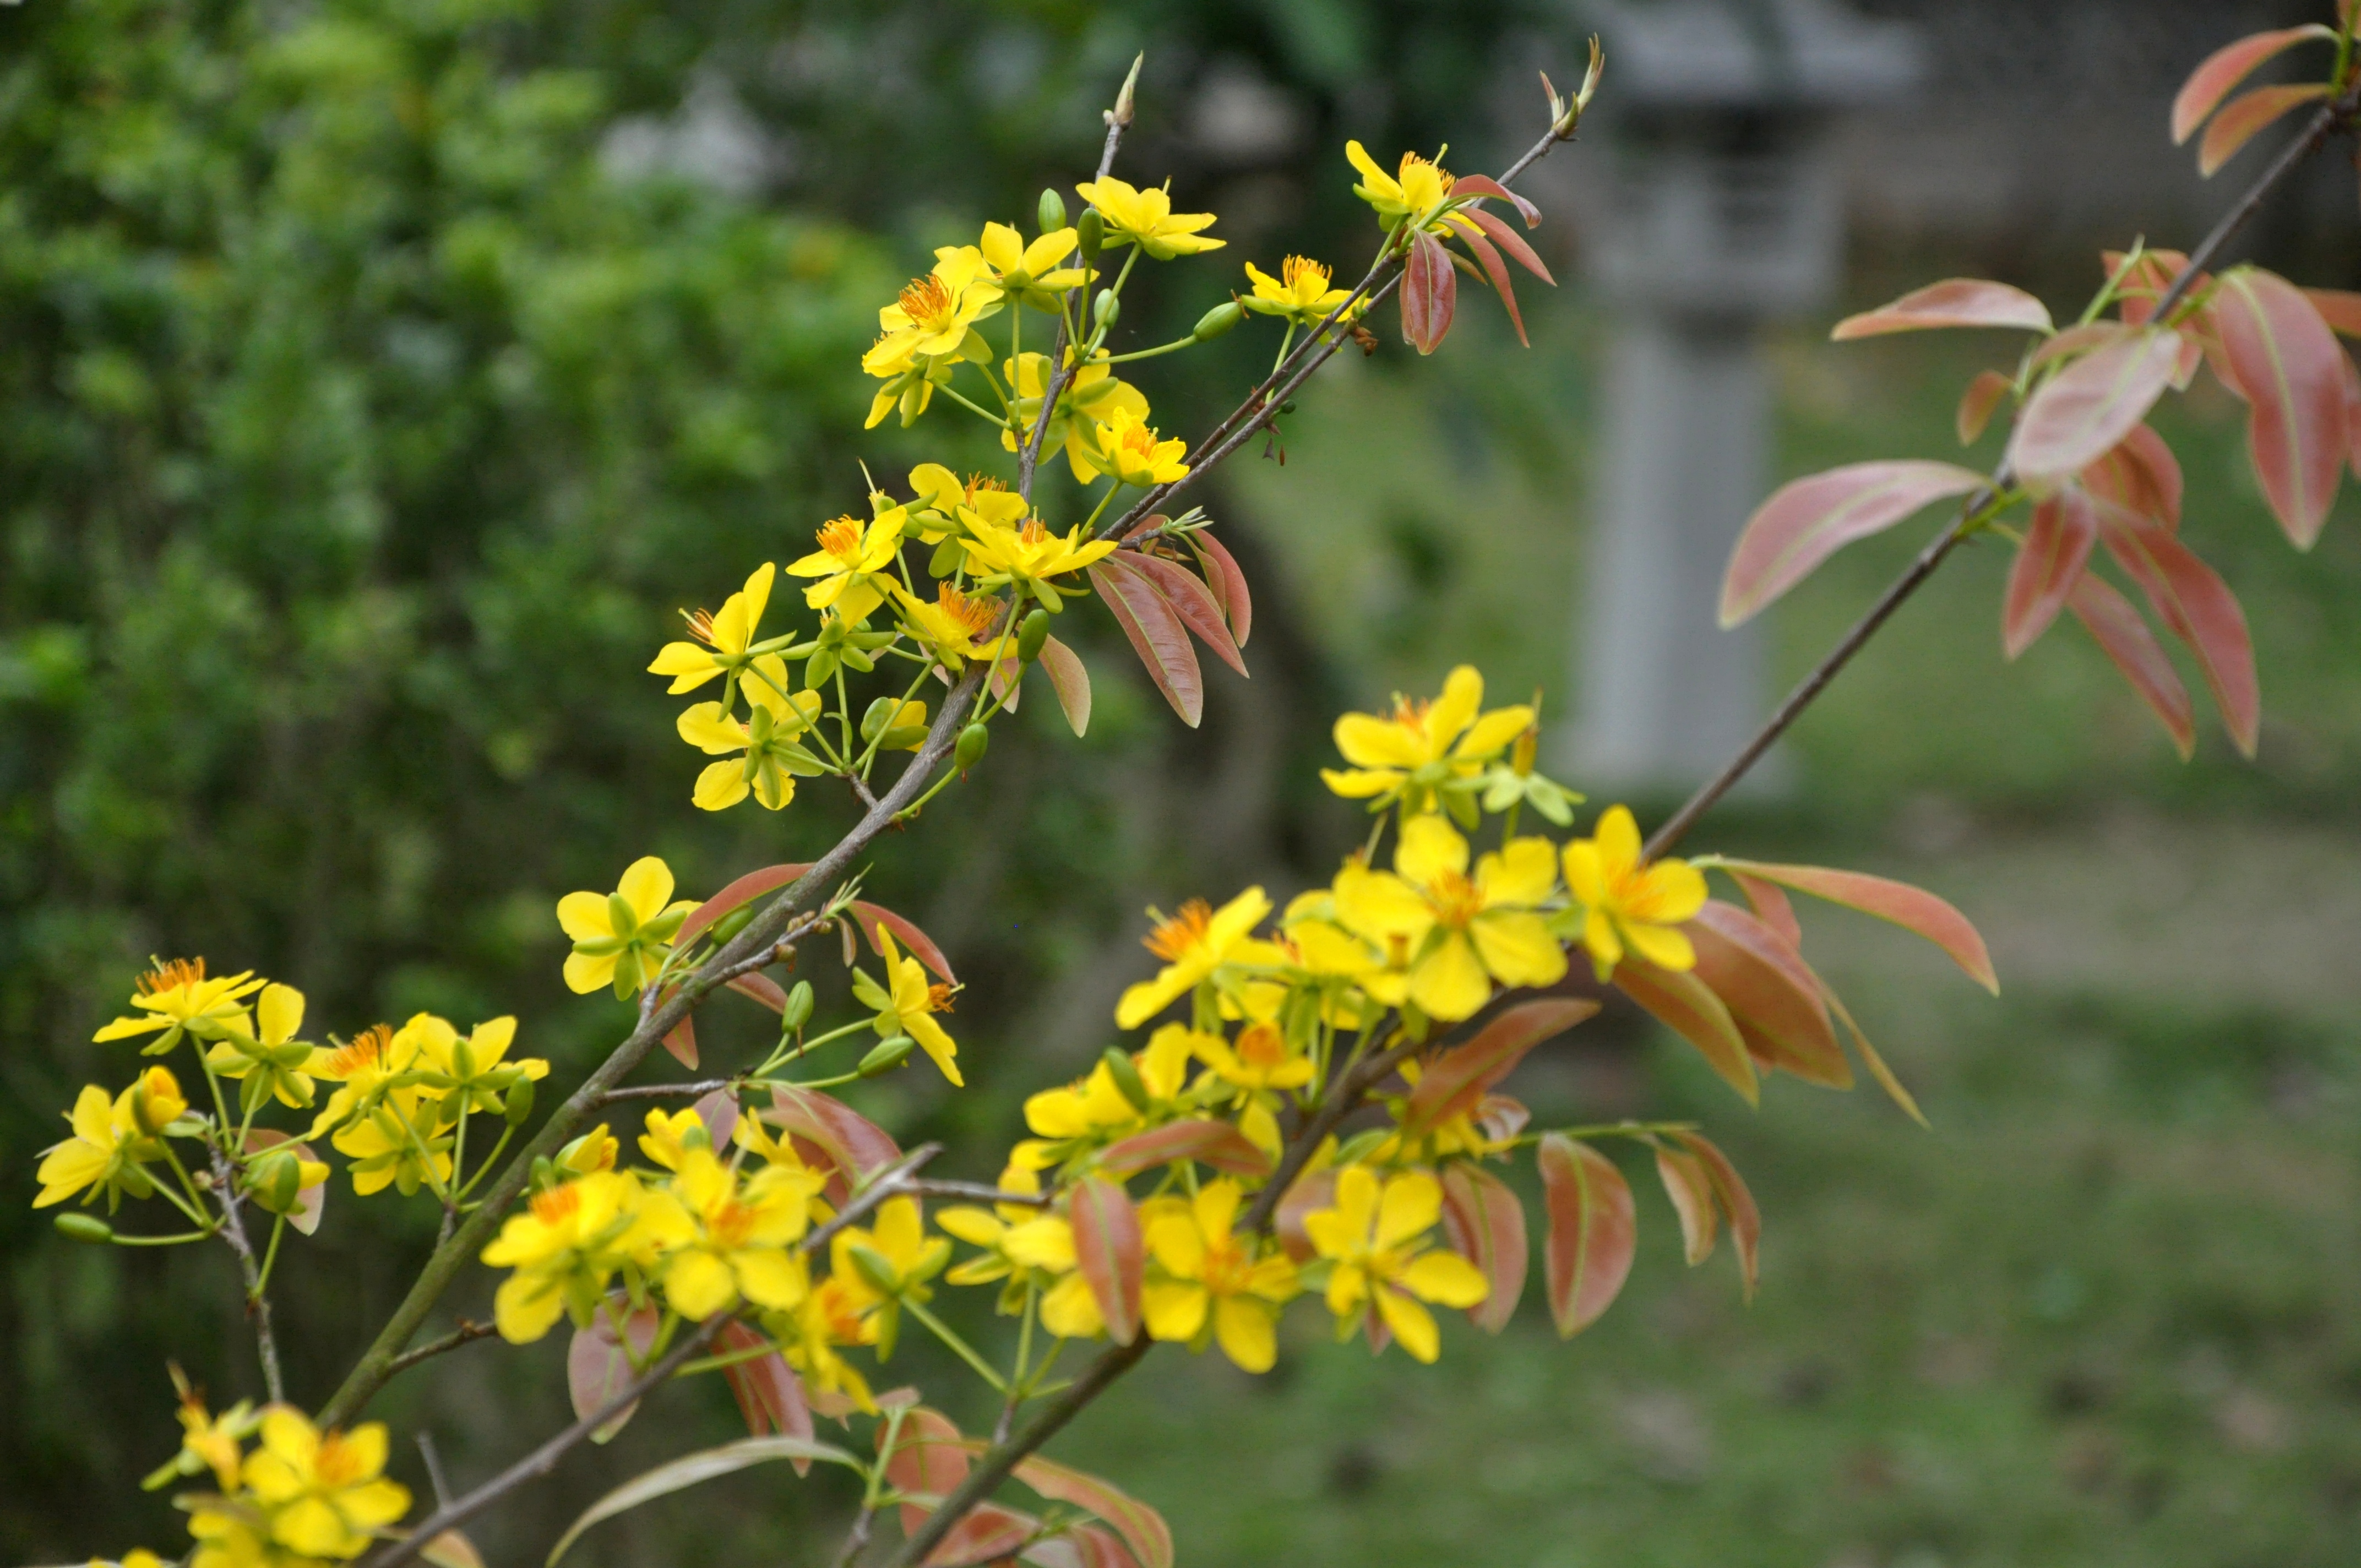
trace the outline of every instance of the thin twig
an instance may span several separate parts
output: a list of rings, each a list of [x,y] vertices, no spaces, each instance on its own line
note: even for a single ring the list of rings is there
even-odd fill
[[[494,1334],[498,1332],[496,1324],[476,1322],[463,1318],[457,1329],[450,1333],[395,1357],[390,1371],[395,1373]]]
[[[740,1081],[734,1079],[717,1079],[686,1082],[623,1087],[608,1091],[601,1097],[601,1103],[674,1097],[683,1095],[700,1098],[717,1091],[732,1088]]]
[[[222,1235],[239,1261],[246,1285],[247,1314],[254,1322],[259,1360],[269,1398],[272,1403],[283,1403],[286,1398],[269,1298],[263,1287],[258,1263],[243,1223],[243,1204],[236,1188],[237,1173],[221,1146],[210,1146],[209,1150],[215,1198],[224,1218]]]
[[[930,1179],[906,1183],[906,1189],[915,1195],[961,1199],[979,1202],[1044,1208],[1051,1206],[1055,1201],[1050,1194],[1008,1190],[987,1184],[959,1180]]]
[[[437,1508],[447,1507],[451,1500],[448,1484],[431,1431],[422,1429],[415,1433],[415,1441],[427,1474]]]
[[[848,1568],[857,1558],[869,1541],[875,1516],[875,1508],[865,1505],[860,1510],[835,1559],[833,1568]]]

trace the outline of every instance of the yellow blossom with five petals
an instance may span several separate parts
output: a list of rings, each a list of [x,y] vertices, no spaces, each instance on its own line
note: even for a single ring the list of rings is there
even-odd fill
[[[618,998],[629,1000],[652,981],[661,970],[683,921],[697,905],[694,900],[672,901],[675,881],[665,861],[655,856],[643,856],[626,868],[614,892],[604,894],[584,890],[567,894],[556,905],[557,920],[574,946],[564,965],[564,979],[570,991],[585,995],[611,984]]]
[[[964,545],[970,568],[981,587],[1013,585],[1054,613],[1062,609],[1062,594],[1077,591],[1072,585],[1059,585],[1054,579],[1084,570],[1116,548],[1112,540],[1084,540],[1079,523],[1061,535],[1049,532],[1038,518],[1029,518],[1017,529],[971,521]]]
[[[1285,257],[1278,279],[1263,272],[1249,261],[1245,268],[1252,285],[1252,293],[1239,302],[1250,312],[1282,317],[1304,328],[1315,327],[1345,302],[1351,291],[1332,286],[1332,271],[1327,266],[1301,256]],[[1359,313],[1356,309],[1344,320]]]
[[[1071,225],[1045,233],[1027,245],[1015,227],[995,222],[985,224],[978,248],[987,269],[1005,298],[1052,314],[1060,308],[1060,295],[1084,282],[1088,274],[1079,268],[1061,268],[1058,266],[1078,245],[1078,232]]]
[[[387,1430],[383,1423],[368,1421],[348,1432],[318,1431],[302,1412],[282,1405],[266,1409],[260,1425],[260,1447],[246,1457],[240,1475],[245,1488],[269,1514],[269,1534],[274,1542],[306,1557],[346,1559],[357,1556],[371,1544],[377,1531],[407,1513],[411,1499],[407,1488],[382,1476],[387,1456]]]
[[[963,1079],[956,1063],[957,1045],[933,1016],[951,1010],[952,986],[931,982],[920,959],[902,954],[890,929],[881,924],[874,928],[888,981],[882,986],[862,970],[854,970],[852,986],[856,1000],[876,1012],[873,1028],[882,1039],[906,1035],[918,1045],[954,1087],[963,1087]]]
[[[908,516],[906,507],[890,506],[865,525],[851,516],[840,516],[817,530],[818,550],[793,562],[785,569],[790,576],[821,578],[805,591],[807,607],[832,610],[849,625],[862,624],[885,598],[880,584],[893,582],[893,567]]]
[[[92,1036],[98,1044],[161,1031],[160,1038],[143,1047],[143,1054],[159,1055],[170,1051],[186,1031],[203,1040],[215,1040],[231,1029],[245,1030],[247,1009],[242,1000],[268,983],[247,971],[208,980],[203,958],[160,960],[138,978],[131,1003],[141,1013],[116,1018]]]
[[[1675,858],[1645,862],[1636,822],[1629,809],[1618,804],[1602,814],[1590,839],[1572,841],[1563,849],[1567,886],[1584,913],[1581,939],[1591,957],[1597,977],[1604,982],[1628,949],[1659,968],[1682,971],[1695,967],[1695,948],[1679,926],[1695,916],[1705,903],[1708,890],[1703,875],[1688,863]]]
[[[1268,1371],[1276,1360],[1276,1326],[1281,1306],[1298,1292],[1295,1266],[1281,1253],[1260,1255],[1257,1237],[1236,1235],[1233,1226],[1243,1195],[1235,1181],[1222,1179],[1207,1183],[1190,1200],[1162,1200],[1147,1217],[1145,1242],[1159,1272],[1143,1285],[1142,1310],[1148,1332],[1155,1340],[1188,1343],[1210,1333],[1232,1362],[1249,1374]]]
[[[1160,188],[1138,189],[1121,180],[1108,177],[1076,186],[1077,192],[1100,213],[1106,227],[1109,246],[1136,242],[1147,255],[1158,260],[1219,248],[1227,242],[1200,233],[1216,221],[1213,214],[1177,214],[1172,211],[1169,190]]]
[[[1123,484],[1143,488],[1180,480],[1191,471],[1191,466],[1181,460],[1187,451],[1187,443],[1180,439],[1159,440],[1157,429],[1145,423],[1142,416],[1127,408],[1116,407],[1106,422],[1093,427],[1092,458],[1093,465]]]
[[[1434,1177],[1422,1170],[1406,1171],[1380,1181],[1367,1167],[1355,1165],[1339,1173],[1334,1207],[1306,1215],[1305,1231],[1320,1255],[1331,1261],[1325,1301],[1338,1321],[1340,1338],[1349,1333],[1369,1305],[1413,1358],[1431,1364],[1439,1354],[1439,1330],[1424,1301],[1455,1308],[1473,1307],[1486,1299],[1490,1288],[1482,1272],[1454,1252],[1425,1249],[1423,1239],[1441,1217],[1442,1190]]]
[[[730,596],[719,613],[681,611],[694,640],[666,643],[648,668],[650,672],[674,678],[668,695],[678,695],[697,688],[718,675],[742,671],[755,657],[750,652],[775,577],[775,564],[765,562],[750,574],[741,590]]]
[[[1233,957],[1262,959],[1270,953],[1269,944],[1257,942],[1247,948],[1253,929],[1271,912],[1271,903],[1259,885],[1245,890],[1216,911],[1204,900],[1190,900],[1169,919],[1151,911],[1159,925],[1142,943],[1166,963],[1154,978],[1130,985],[1120,997],[1115,1019],[1119,1028],[1133,1029],[1205,981]]]
[[[691,799],[700,809],[720,812],[752,795],[766,809],[780,810],[794,799],[797,776],[815,776],[827,771],[819,759],[795,740],[817,720],[823,705],[819,693],[808,690],[787,694],[785,665],[773,654],[758,662],[754,674],[742,684],[750,709],[744,721],[728,715],[717,702],[693,705],[680,715],[675,729],[686,741],[712,756],[740,751],[742,756],[708,764],[698,775]]]
[[[1389,948],[1399,956],[1399,976],[1373,976],[1363,982],[1381,1001],[1397,1004],[1406,998],[1434,1020],[1454,1021],[1470,1016],[1489,999],[1493,980],[1510,986],[1548,985],[1562,978],[1567,966],[1564,949],[1537,910],[1555,887],[1556,856],[1547,839],[1520,837],[1481,858],[1468,875],[1469,844],[1441,817],[1426,816],[1404,822],[1391,874],[1349,862],[1335,881],[1335,909],[1342,924]]]
[[[1525,704],[1483,712],[1484,679],[1471,665],[1454,668],[1437,698],[1413,700],[1397,694],[1389,715],[1348,713],[1336,719],[1333,738],[1352,769],[1322,771],[1323,780],[1334,793],[1350,798],[1370,798],[1373,811],[1398,801],[1406,816],[1439,809],[1445,791],[1469,790],[1488,762],[1511,744],[1534,720],[1533,709]]]

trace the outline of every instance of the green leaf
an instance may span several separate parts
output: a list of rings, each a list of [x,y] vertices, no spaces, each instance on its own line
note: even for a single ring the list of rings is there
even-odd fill
[[[774,1436],[741,1440],[680,1458],[647,1472],[607,1494],[575,1520],[544,1560],[554,1566],[586,1530],[640,1505],[704,1481],[771,1461],[795,1459],[823,1461],[861,1470],[865,1467],[852,1453],[832,1445],[798,1438]]]

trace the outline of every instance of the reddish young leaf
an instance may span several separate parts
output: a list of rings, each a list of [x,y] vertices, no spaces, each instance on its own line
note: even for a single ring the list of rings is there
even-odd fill
[[[1185,624],[1209,649],[1243,677],[1249,674],[1235,645],[1222,606],[1203,581],[1177,563],[1139,553],[1126,555],[1125,565],[1148,577]]]
[[[2010,393],[2014,385],[2011,378],[1998,371],[1987,369],[1979,373],[1963,391],[1955,413],[1955,429],[1961,445],[1971,445],[1980,438],[2003,399]]]
[[[286,1216],[290,1225],[306,1236],[315,1234],[323,1217],[329,1181],[324,1180],[301,1190],[295,1204]],[[310,1145],[285,1133],[265,1128],[250,1128],[246,1135],[243,1147],[250,1154],[285,1144],[291,1145],[298,1160],[317,1164],[322,1163]]]
[[[1831,340],[1839,342],[1902,332],[1943,328],[2005,327],[2049,334],[2054,326],[2044,302],[2026,291],[2003,283],[1973,279],[1951,279],[1916,290],[1882,307],[1844,319],[1831,331]]]
[[[1067,646],[1053,636],[1046,638],[1038,663],[1049,678],[1069,727],[1078,738],[1086,734],[1091,717],[1092,695],[1089,674],[1081,659]]]
[[[2348,465],[2356,478],[2361,478],[2361,372],[2347,356],[2343,368],[2346,392],[2348,439]]]
[[[1076,1525],[1067,1537],[1075,1553],[1075,1568],[1141,1568],[1137,1560],[1115,1533],[1096,1525]]]
[[[1229,1122],[1188,1118],[1126,1137],[1101,1152],[1097,1164],[1109,1175],[1121,1178],[1177,1160],[1193,1160],[1227,1174],[1260,1179],[1270,1175],[1274,1160]]]
[[[2195,736],[2192,702],[2161,646],[2131,604],[2096,575],[2086,572],[2077,584],[2068,606],[2166,728],[2184,762],[2193,753]]]
[[[726,1085],[699,1097],[691,1107],[704,1127],[714,1151],[726,1160],[740,1117],[740,1104],[732,1089]]]
[[[2334,333],[2343,337],[2361,338],[2361,292],[2329,289],[2307,288],[2301,291]]]
[[[1711,1184],[1714,1196],[1727,1218],[1741,1268],[1745,1294],[1750,1301],[1759,1277],[1758,1256],[1762,1215],[1749,1190],[1734,1167],[1715,1145],[1691,1131],[1675,1135],[1703,1168]]]
[[[1087,568],[1088,576],[1115,617],[1156,685],[1185,724],[1195,729],[1202,718],[1202,678],[1185,628],[1174,609],[1147,577],[1119,566],[1120,553]]]
[[[2234,742],[2248,759],[2256,754],[2261,713],[2254,652],[2243,609],[2224,581],[2174,535],[2147,520],[2109,507],[2099,509],[2101,534],[2112,556],[2140,587],[2158,618],[2194,652]]]
[[[1555,1133],[1543,1137],[1537,1155],[1548,1222],[1544,1245],[1544,1272],[1553,1319],[1562,1337],[1570,1337],[1597,1321],[1612,1302],[1627,1278],[1636,1250],[1636,1214],[1631,1190],[1617,1168],[1592,1146]]]
[[[588,1326],[574,1332],[567,1350],[568,1396],[577,1419],[588,1419],[629,1387],[637,1377],[611,1321],[610,1312],[621,1313],[622,1299],[616,1295],[603,1303]],[[653,1306],[622,1314],[624,1330],[632,1346],[631,1354],[644,1361],[654,1343],[661,1321]],[[591,1442],[602,1444],[609,1440],[636,1414],[636,1400],[591,1433]]]
[[[774,1432],[808,1441],[816,1436],[812,1416],[798,1376],[775,1350],[723,1367],[723,1375],[738,1405],[750,1436],[759,1437]],[[746,1325],[733,1321],[725,1324],[717,1336],[716,1354],[728,1354],[750,1351],[767,1343],[765,1337]],[[794,1456],[790,1462],[799,1475],[808,1475],[812,1460],[806,1456]]]
[[[1799,954],[1803,938],[1800,924],[1784,890],[1775,884],[1752,876],[1732,872],[1731,875],[1758,917],[1778,934]]]
[[[768,1119],[800,1141],[797,1146],[837,1168],[829,1186],[831,1201],[841,1203],[851,1185],[901,1157],[901,1151],[889,1135],[850,1107],[824,1092],[780,1083],[773,1088],[773,1108]]]
[[[2020,479],[2051,486],[2070,477],[2116,446],[2138,425],[2174,377],[2181,345],[2180,336],[2168,329],[2144,328],[2130,333],[2075,361],[2033,393],[2019,414],[2007,449],[2007,466]]]
[[[1430,354],[1449,332],[1455,308],[1456,273],[1444,247],[1434,236],[1422,230],[1412,234],[1400,293],[1401,323],[1404,338],[1422,355]]]
[[[2310,549],[2334,499],[2349,444],[2344,372],[2345,353],[2312,302],[2292,284],[2263,269],[2243,266],[2223,275],[2213,306],[2236,389],[2251,404],[2247,444],[2255,470],[2273,511],[2298,549]]]
[[[905,1413],[892,1454],[886,1459],[886,1476],[897,1492],[937,1497],[945,1497],[966,1480],[972,1467],[972,1456],[961,1431],[944,1413],[920,1405]],[[900,1511],[905,1535],[917,1531],[932,1509],[928,1507],[906,1503]],[[877,1441],[882,1447],[888,1427],[882,1421],[876,1429]]]
[[[1692,972],[1661,970],[1628,954],[1614,972],[1613,983],[1650,1014],[1695,1044],[1716,1072],[1722,1077],[1752,1105],[1759,1103],[1760,1088],[1755,1068],[1738,1026],[1719,997]]]
[[[1694,975],[1722,999],[1752,1056],[1809,1081],[1834,1088],[1850,1088],[1852,1078],[1820,999],[1816,976],[1774,929],[1743,909],[1710,899],[1686,928],[1697,956]]]
[[[1726,570],[1719,618],[1725,630],[1746,620],[1793,587],[1839,547],[1885,530],[1934,501],[1972,493],[1985,486],[1985,477],[1954,465],[1925,461],[1884,461],[1851,465],[1795,480],[1779,488],[1749,520]]]
[[[2300,105],[2329,98],[2333,90],[2325,83],[2267,86],[2246,93],[2224,107],[2210,125],[2201,144],[2199,161],[2200,175],[2208,179],[2255,137]]]
[[[669,1053],[685,1067],[693,1070],[699,1065],[699,1053],[695,1031],[693,1015],[686,1015],[664,1036],[663,1043]],[[672,992],[668,991],[663,1000],[668,1000]]]
[[[979,1502],[948,1531],[939,1544],[924,1559],[924,1568],[972,1568],[978,1564],[993,1564],[1012,1557],[1040,1528],[1040,1520],[1034,1516],[993,1502]]]
[[[1170,1530],[1159,1512],[1101,1478],[1037,1455],[1018,1462],[1013,1472],[1018,1480],[1042,1497],[1086,1510],[1119,1533],[1142,1568],[1174,1568],[1174,1550]]]
[[[1494,289],[1510,316],[1521,345],[1530,347],[1530,343],[1514,294],[1512,281],[1498,248],[1480,234],[1462,234],[1461,238],[1481,265],[1485,276]]]
[[[1488,1140],[1502,1141],[1517,1136],[1531,1121],[1531,1112],[1522,1102],[1511,1096],[1497,1093],[1486,1093],[1478,1102],[1472,1115],[1473,1124]]]
[[[1497,1334],[1506,1328],[1521,1298],[1528,1268],[1528,1240],[1523,1212],[1514,1193],[1493,1175],[1467,1162],[1455,1162],[1445,1168],[1442,1180],[1444,1193],[1443,1225],[1449,1246],[1482,1272],[1491,1287],[1486,1299],[1469,1310],[1470,1320],[1487,1332]]]
[[[1975,927],[1959,910],[1942,898],[1909,884],[1865,873],[1813,866],[1721,858],[1713,862],[1730,872],[1745,874],[1869,914],[1903,927],[1938,946],[1972,979],[1996,995],[2000,988],[1984,943]]]
[[[789,862],[763,868],[738,877],[686,916],[675,936],[675,946],[685,948],[721,917],[760,894],[794,883],[811,868],[808,862]]]
[[[2081,482],[2092,497],[2152,520],[2169,531],[2179,529],[2183,494],[2183,474],[2169,447],[2150,425],[2141,424],[2120,444],[2081,473]]]
[[[1554,280],[1537,254],[1524,239],[1504,222],[1489,212],[1477,208],[1466,209],[1465,215],[1479,226],[1499,248],[1544,282],[1554,286]]]
[[[1847,1030],[1872,1077],[1901,1109],[1924,1129],[1930,1125],[1915,1100],[1875,1048],[1837,993],[1824,980],[1820,982],[1823,996],[1831,1011]]]
[[[2070,485],[2037,504],[2023,543],[2015,556],[2004,599],[2002,633],[2004,657],[2013,662],[2041,635],[2064,609],[2075,583],[2080,579],[2099,533],[2094,504],[2086,490]]]
[[[1072,1189],[1070,1216],[1078,1264],[1115,1343],[1127,1345],[1139,1332],[1145,1249],[1137,1212],[1126,1191],[1115,1183],[1095,1176],[1086,1178]]]
[[[1416,1137],[1454,1116],[1472,1113],[1486,1092],[1508,1075],[1531,1048],[1598,1014],[1598,1003],[1585,998],[1546,997],[1512,1005],[1493,1018],[1467,1042],[1442,1052],[1425,1064],[1419,1082],[1410,1096],[1401,1124],[1406,1136]]]
[[[2125,339],[2133,330],[2120,322],[2098,321],[2076,325],[2049,338],[2035,350],[2027,362],[2027,369],[2036,369],[2056,361],[2068,360]]]
[[[2176,146],[2185,142],[2223,101],[2225,96],[2264,62],[2296,44],[2316,38],[2334,42],[2335,31],[2319,24],[2307,25],[2248,35],[2215,51],[2195,69],[2177,94],[2171,112],[2172,138]]]
[[[1185,536],[1206,567],[1207,583],[1215,587],[1237,647],[1242,649],[1249,638],[1252,626],[1252,599],[1246,578],[1234,556],[1208,529],[1198,529]]]
[[[1457,176],[1452,187],[1454,195],[1484,195],[1506,201],[1512,204],[1523,218],[1528,228],[1538,226],[1542,219],[1541,209],[1531,201],[1484,175],[1470,174]],[[1471,208],[1465,210],[1467,215],[1477,215],[1482,209]]]
[[[785,992],[767,977],[758,972],[732,978],[727,984],[727,989],[754,1000],[774,1014],[784,1013],[785,1004]]]
[[[1700,1161],[1692,1154],[1660,1146],[1654,1151],[1659,1177],[1680,1221],[1686,1261],[1693,1267],[1710,1256],[1717,1238],[1718,1223],[1712,1182]]]
[[[1291,1185],[1279,1205],[1275,1215],[1274,1231],[1284,1250],[1292,1261],[1302,1263],[1314,1255],[1316,1251],[1307,1234],[1303,1221],[1308,1214],[1335,1206],[1336,1174],[1333,1169],[1303,1174]]]
[[[879,928],[891,932],[905,953],[918,959],[943,982],[954,985],[959,983],[939,947],[915,923],[883,906],[857,899],[850,904],[850,911],[869,940],[873,951],[883,957],[885,948]]]

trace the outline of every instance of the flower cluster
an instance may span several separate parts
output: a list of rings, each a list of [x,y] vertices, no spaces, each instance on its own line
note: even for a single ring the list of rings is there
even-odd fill
[[[181,1397],[182,1448],[145,1483],[152,1489],[182,1476],[211,1475],[217,1491],[184,1495],[175,1500],[186,1510],[195,1546],[189,1568],[295,1568],[357,1558],[379,1541],[395,1538],[389,1528],[408,1512],[412,1497],[406,1487],[382,1475],[388,1454],[387,1428],[373,1421],[346,1431],[320,1431],[302,1412],[282,1404],[253,1412],[244,1403],[214,1418],[174,1368]]]

